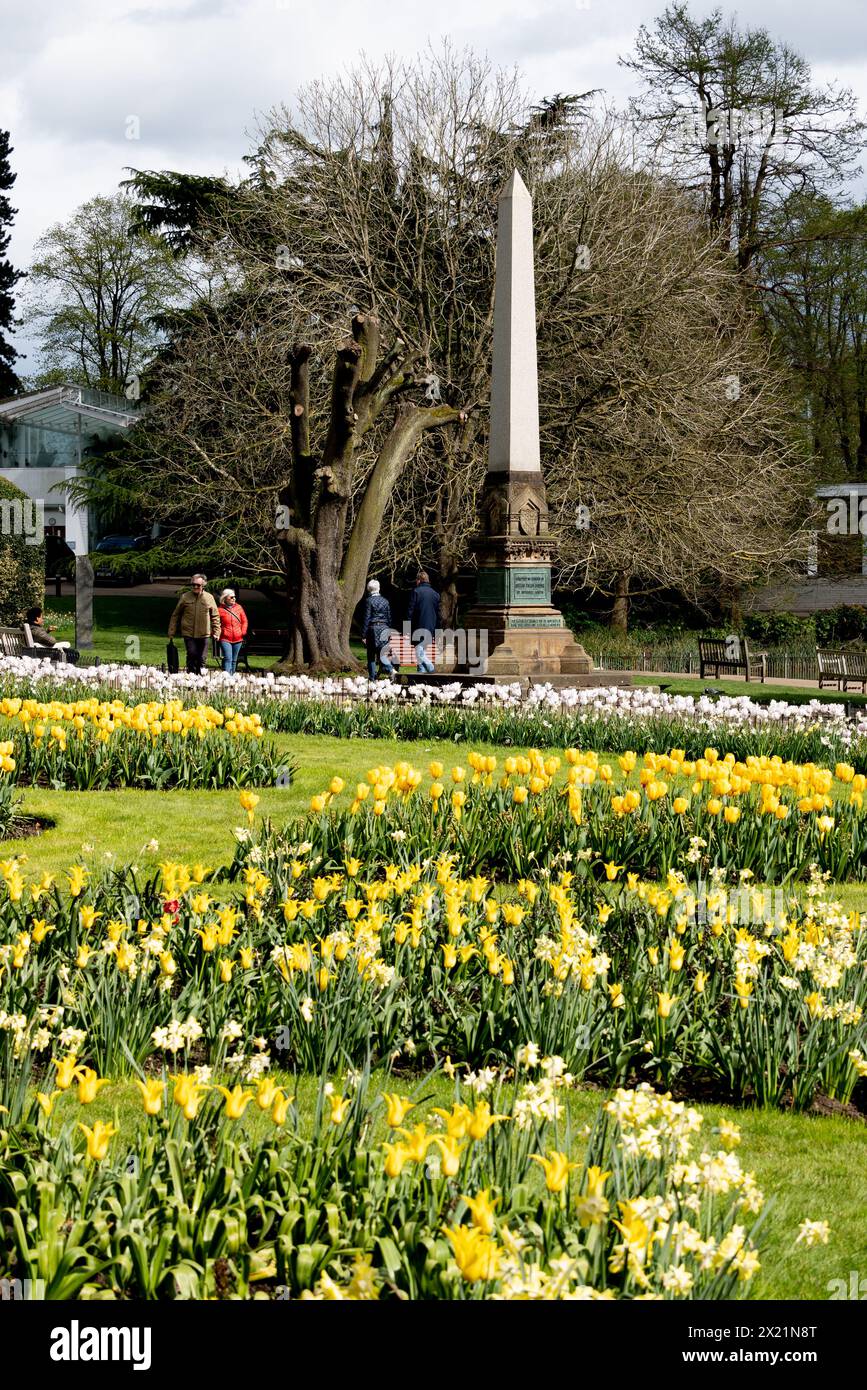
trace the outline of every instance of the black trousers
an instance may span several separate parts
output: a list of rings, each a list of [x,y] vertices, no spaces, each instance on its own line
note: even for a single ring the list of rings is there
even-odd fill
[[[186,668],[188,672],[195,674],[202,674],[204,667],[208,637],[184,637],[186,652]]]

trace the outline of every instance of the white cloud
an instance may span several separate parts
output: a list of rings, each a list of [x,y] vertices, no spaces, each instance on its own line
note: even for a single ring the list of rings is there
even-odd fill
[[[601,87],[620,105],[634,83],[616,60],[630,51],[638,24],[653,22],[666,0],[490,0],[387,3],[377,0],[260,0],[46,0],[30,0],[4,18],[3,39],[9,76],[0,85],[0,125],[11,130],[17,179],[12,198],[19,211],[10,248],[15,264],[26,266],[37,236],[88,198],[115,188],[129,166],[216,173],[239,168],[259,112],[291,99],[301,83],[357,61],[359,55],[411,54],[447,34],[459,48],[467,44],[508,66],[518,62],[537,96]],[[861,20],[861,0],[825,0],[819,9],[809,0],[752,0],[740,9],[744,23],[764,25],[810,57],[819,79],[834,74],[853,86],[867,106],[867,28]],[[139,119],[140,139],[126,139],[129,116]]]

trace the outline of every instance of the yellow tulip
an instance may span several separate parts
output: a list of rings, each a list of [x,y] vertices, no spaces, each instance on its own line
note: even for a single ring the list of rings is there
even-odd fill
[[[408,1112],[415,1106],[415,1102],[396,1093],[383,1092],[382,1095],[387,1107],[386,1122],[390,1128],[397,1128],[401,1126]]]
[[[406,1147],[400,1142],[386,1142],[382,1143],[386,1153],[384,1169],[387,1176],[393,1179],[399,1176],[409,1156]]]
[[[658,1007],[657,1011],[660,1018],[667,1019],[670,1015],[672,1008],[678,997],[675,995],[671,995],[664,991],[657,991]]]
[[[567,1185],[570,1171],[578,1165],[569,1161],[567,1155],[561,1151],[549,1151],[547,1157],[536,1154],[531,1156],[531,1161],[537,1162],[545,1171],[547,1189],[554,1193],[561,1193]]]
[[[467,1145],[461,1143],[457,1138],[436,1136],[434,1142],[440,1151],[441,1157],[440,1165],[442,1174],[447,1177],[455,1177],[460,1170],[461,1156]]]
[[[97,1120],[92,1128],[81,1123],[77,1126],[86,1136],[88,1157],[96,1161],[101,1161],[107,1156],[110,1140],[118,1132],[114,1125]]]
[[[477,1104],[468,1121],[467,1132],[474,1141],[480,1141],[485,1138],[490,1128],[495,1124],[506,1120],[509,1116],[492,1114],[489,1103],[485,1101]]]
[[[224,1112],[227,1118],[235,1120],[242,1118],[245,1108],[254,1097],[254,1092],[236,1084],[232,1090],[218,1084],[214,1088],[224,1096],[225,1102]]]
[[[178,1104],[187,1120],[191,1121],[195,1119],[203,1096],[207,1088],[200,1083],[191,1075],[183,1073],[173,1077],[174,1085],[173,1100]]]
[[[485,1233],[474,1227],[460,1226],[456,1228],[442,1227],[443,1232],[452,1244],[455,1260],[462,1275],[469,1282],[494,1280],[499,1272],[501,1255],[499,1248]]]
[[[339,1125],[344,1119],[348,1111],[351,1104],[351,1098],[345,1098],[339,1095],[329,1095],[328,1099],[331,1110],[331,1122],[335,1125]]]
[[[71,1053],[59,1061],[55,1061],[56,1073],[55,1084],[62,1091],[68,1089],[76,1077],[78,1069],[78,1063],[76,1055]]]
[[[500,1199],[490,1200],[490,1189],[483,1189],[473,1197],[462,1194],[462,1199],[467,1206],[471,1214],[473,1225],[485,1234],[490,1236],[495,1230],[495,1208]]]
[[[282,1126],[285,1121],[288,1109],[295,1097],[287,1096],[279,1090],[274,1099],[272,1109],[272,1118],[275,1124]]]
[[[96,1099],[98,1092],[101,1087],[110,1083],[108,1079],[100,1078],[95,1070],[89,1067],[83,1067],[76,1070],[79,1078],[78,1097],[81,1104],[90,1104]]]
[[[147,1080],[137,1080],[137,1084],[142,1094],[144,1109],[147,1116],[156,1116],[161,1111],[164,1091],[164,1083],[158,1079],[149,1079]]]
[[[60,1090],[55,1090],[49,1095],[43,1092],[37,1092],[37,1099],[39,1106],[46,1118],[49,1118],[52,1112],[55,1099],[61,1094]]]

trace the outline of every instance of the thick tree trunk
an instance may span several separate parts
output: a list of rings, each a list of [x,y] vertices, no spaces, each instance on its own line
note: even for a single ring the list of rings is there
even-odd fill
[[[353,492],[353,464],[356,445],[407,385],[414,384],[409,374],[418,354],[405,354],[402,344],[379,362],[380,328],[376,314],[358,314],[352,320],[352,337],[338,351],[333,375],[329,426],[319,466],[314,466],[309,439],[309,346],[296,346],[291,353],[291,476],[279,494],[278,531],[286,566],[289,657],[276,668],[282,670],[305,668],[318,672],[363,669],[350,650],[349,633],[355,606],[362,595],[373,550],[395,484],[423,431],[464,418],[461,412],[447,406],[427,408],[401,403],[370,473],[348,537],[347,524]]]
[[[442,628],[446,630],[455,630],[457,626],[458,610],[458,593],[457,582],[458,566],[455,558],[447,550],[441,549],[439,563],[440,571],[440,619]]]
[[[630,574],[622,570],[615,576],[614,591],[614,600],[610,618],[610,627],[614,631],[626,634],[628,627]]]

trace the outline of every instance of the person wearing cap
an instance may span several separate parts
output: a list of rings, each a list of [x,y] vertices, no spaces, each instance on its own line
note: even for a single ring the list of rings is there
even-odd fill
[[[392,634],[390,605],[380,591],[379,580],[371,579],[367,585],[367,597],[363,614],[361,635],[366,644],[368,663],[368,672],[370,680],[375,680],[377,676],[377,660],[385,675],[394,674],[394,668],[386,654]]]
[[[222,670],[229,674],[235,674],[240,651],[248,629],[248,618],[243,608],[236,600],[235,591],[227,587],[220,595],[218,611],[220,623],[220,646],[222,653]]]

